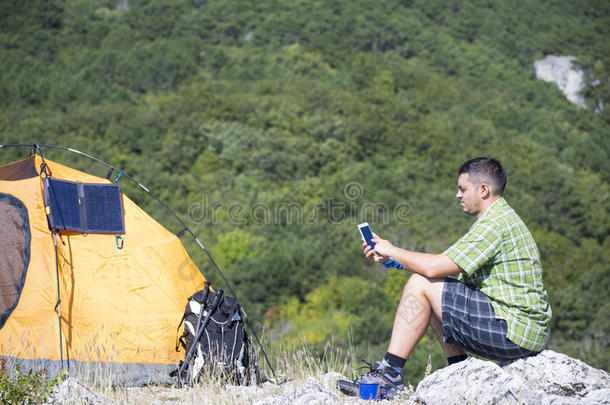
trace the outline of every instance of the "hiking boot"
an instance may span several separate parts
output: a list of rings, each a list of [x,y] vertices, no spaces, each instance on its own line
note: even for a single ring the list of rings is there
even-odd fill
[[[356,380],[352,381],[346,380],[338,380],[336,384],[336,388],[343,393],[350,396],[358,396],[359,394],[359,388],[358,384]]]
[[[380,384],[381,398],[392,399],[400,391],[404,390],[405,386],[401,374],[389,366],[385,366],[379,362],[377,362],[371,367],[369,364],[370,371],[353,381],[341,380],[337,380],[337,388],[346,395],[357,396],[359,395],[359,383],[372,384]]]
[[[372,367],[370,371],[354,381],[359,384],[361,383],[372,384],[380,384],[381,391],[383,392],[385,387],[385,394],[384,398],[390,399],[396,395],[400,391],[404,390],[405,386],[401,374],[389,366],[385,366],[379,362],[377,362]]]

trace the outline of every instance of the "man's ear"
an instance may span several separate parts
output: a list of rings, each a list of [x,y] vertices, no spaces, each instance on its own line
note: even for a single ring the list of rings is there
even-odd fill
[[[491,187],[486,183],[482,183],[479,187],[479,191],[481,198],[485,199],[490,197],[492,193],[491,191]]]

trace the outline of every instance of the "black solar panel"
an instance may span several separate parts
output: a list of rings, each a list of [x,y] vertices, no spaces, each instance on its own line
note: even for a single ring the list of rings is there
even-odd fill
[[[85,212],[87,220],[87,228],[90,233],[124,233],[123,212],[122,200],[119,186],[112,184],[85,184],[84,187]]]
[[[44,183],[44,196],[50,227],[52,229],[73,231],[87,233],[103,233],[120,234],[125,233],[124,227],[123,208],[121,192],[119,184],[97,184],[81,183],[49,178],[45,178]]]
[[[61,229],[82,229],[82,223],[80,213],[80,208],[78,194],[78,188],[77,183],[67,182],[52,180],[53,186],[49,189],[51,212],[56,228]]]

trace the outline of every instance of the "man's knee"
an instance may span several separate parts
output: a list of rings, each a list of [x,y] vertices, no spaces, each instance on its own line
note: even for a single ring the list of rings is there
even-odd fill
[[[432,279],[430,279],[422,275],[415,273],[413,273],[410,277],[405,286],[405,290],[406,288],[417,289],[426,289],[430,284]]]
[[[403,297],[410,294],[425,294],[426,291],[430,283],[430,280],[424,276],[419,274],[415,273],[410,276],[410,277],[405,286],[403,290]]]
[[[431,279],[415,273],[410,277],[405,286],[403,291],[402,298],[404,301],[405,297],[413,295],[421,297],[439,306],[445,279]]]

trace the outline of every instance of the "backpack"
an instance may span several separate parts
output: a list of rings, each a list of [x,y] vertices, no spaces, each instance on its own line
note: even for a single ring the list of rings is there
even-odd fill
[[[172,376],[178,375],[181,382],[194,382],[200,379],[205,373],[218,374],[225,381],[240,385],[247,385],[252,381],[256,384],[260,379],[256,355],[246,332],[244,323],[240,314],[240,304],[235,298],[225,295],[222,289],[210,291],[210,283],[206,281],[204,290],[199,291],[189,297],[183,317],[177,329],[184,323],[184,330],[178,341],[180,345],[185,351],[185,359],[180,364],[179,369],[173,372]],[[180,351],[177,342],[176,351]]]

